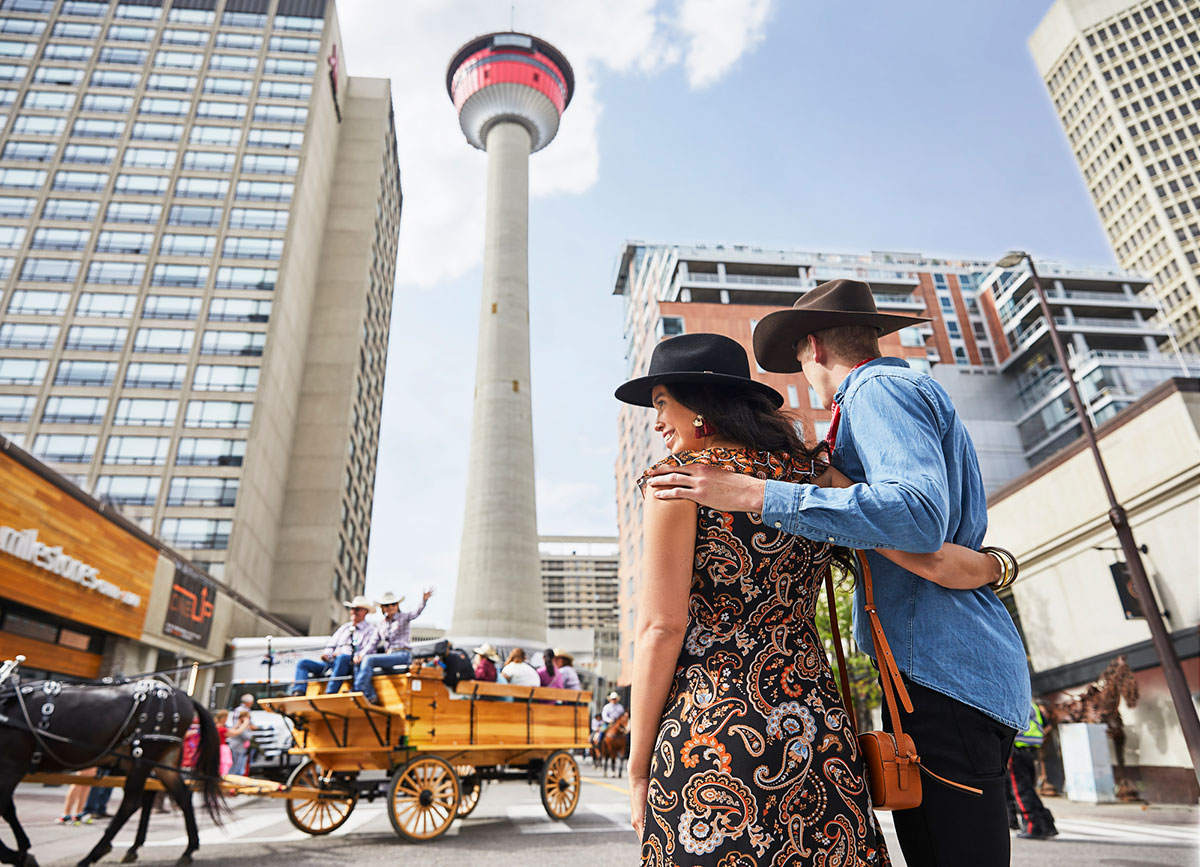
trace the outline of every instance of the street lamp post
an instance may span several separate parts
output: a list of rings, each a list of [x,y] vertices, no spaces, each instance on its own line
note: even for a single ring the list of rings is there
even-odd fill
[[[1130,578],[1141,602],[1154,647],[1162,668],[1198,781],[1200,781],[1200,718],[1192,701],[1183,671],[1160,613],[1124,508],[1117,500],[1104,463],[1090,418],[1081,397],[1059,332],[1031,256],[1026,251],[1012,251],[996,263],[998,267],[1008,269],[1016,267],[1023,261],[1028,263],[1034,289],[1059,363],[1064,372],[1076,414],[1093,456],[1109,505],[1108,517],[1113,526],[1125,558]]]

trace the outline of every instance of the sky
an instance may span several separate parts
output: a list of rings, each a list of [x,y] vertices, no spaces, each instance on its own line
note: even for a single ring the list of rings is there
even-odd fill
[[[479,34],[511,28],[535,34],[558,47],[573,65],[577,89],[554,142],[530,158],[530,277],[532,390],[539,532],[545,535],[616,535],[615,479],[618,405],[611,393],[623,378],[620,298],[612,295],[617,257],[624,241],[746,244],[834,252],[901,251],[987,260],[1019,246],[1038,256],[1082,264],[1115,264],[1105,236],[1026,45],[1050,0],[925,0],[918,4],[821,0],[518,0],[342,0],[339,5],[346,73],[391,79],[404,199],[367,573],[367,596],[390,590],[415,599],[426,586],[435,591],[421,622],[449,627],[462,526],[481,274],[486,155],[467,144],[444,86],[445,68],[458,47]]]

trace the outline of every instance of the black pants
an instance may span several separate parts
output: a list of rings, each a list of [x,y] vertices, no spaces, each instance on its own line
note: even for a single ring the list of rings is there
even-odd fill
[[[1008,867],[1010,860],[1010,841],[1005,800],[1007,766],[1017,732],[977,710],[936,691],[921,686],[904,677],[914,709],[910,715],[901,709],[903,730],[912,736],[923,766],[949,780],[983,789],[981,797],[955,789],[922,775],[922,806],[893,813],[901,848],[909,867]],[[884,707],[884,728],[891,731],[891,718]]]
[[[1014,750],[1010,764],[1009,779],[1016,814],[1019,818],[1023,830],[1033,835],[1048,835],[1056,832],[1053,815],[1043,804],[1036,791],[1036,748],[1019,747]]]

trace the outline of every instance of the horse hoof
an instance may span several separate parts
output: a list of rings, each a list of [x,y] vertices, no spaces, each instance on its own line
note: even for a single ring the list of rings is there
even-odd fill
[[[22,862],[22,867],[39,867],[38,861],[36,859],[31,853],[25,853]]]
[[[193,860],[190,854],[184,854],[179,857],[176,862],[177,865],[191,865]]]
[[[132,863],[137,861],[138,855],[136,851],[131,849],[121,859],[120,863]]]

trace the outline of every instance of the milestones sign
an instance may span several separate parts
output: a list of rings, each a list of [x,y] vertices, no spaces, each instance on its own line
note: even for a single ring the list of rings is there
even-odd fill
[[[217,593],[216,585],[188,563],[179,560],[177,564],[166,616],[162,630],[165,635],[205,648],[209,640]]]
[[[55,575],[59,575],[68,580],[132,607],[140,606],[142,600],[138,594],[122,589],[111,582],[99,577],[99,569],[65,554],[61,545],[52,547],[38,540],[38,529],[19,531],[7,526],[0,526],[0,550]]]

